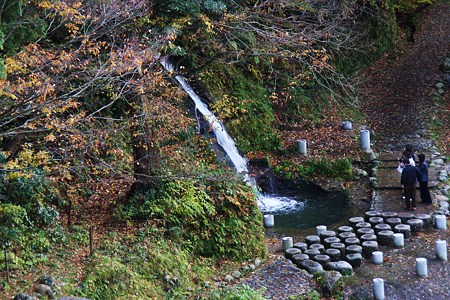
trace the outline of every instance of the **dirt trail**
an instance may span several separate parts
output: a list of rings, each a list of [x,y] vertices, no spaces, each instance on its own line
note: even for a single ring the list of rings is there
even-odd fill
[[[437,82],[442,81],[442,75],[439,70],[439,66],[450,51],[450,1],[447,0],[425,9],[417,20],[412,43],[403,45],[401,49],[397,48],[388,53],[363,74],[365,81],[362,88],[364,96],[365,111],[369,122],[369,128],[375,132],[377,136],[376,149],[381,150],[401,150],[405,141],[414,140],[416,133],[422,130],[426,125],[428,113],[432,108],[433,104],[430,97],[434,91],[434,86]]]

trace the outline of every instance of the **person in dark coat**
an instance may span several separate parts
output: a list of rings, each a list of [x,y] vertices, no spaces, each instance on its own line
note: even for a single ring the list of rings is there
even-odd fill
[[[420,176],[420,171],[416,167],[411,165],[409,159],[404,159],[403,163],[405,166],[402,172],[401,179],[401,184],[404,190],[405,201],[407,210],[416,210],[416,185],[417,181]]]
[[[421,203],[428,205],[432,203],[431,197],[430,193],[428,189],[428,168],[427,164],[425,160],[425,155],[423,154],[419,154],[418,157],[419,161],[419,165],[418,168],[420,172],[419,183],[420,191]]]

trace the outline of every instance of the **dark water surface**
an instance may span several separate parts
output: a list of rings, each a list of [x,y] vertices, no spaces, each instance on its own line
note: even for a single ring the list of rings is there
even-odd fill
[[[316,226],[321,225],[325,225],[332,230],[343,224],[347,225],[348,219],[356,215],[361,215],[360,209],[353,207],[350,202],[346,194],[342,192],[325,192],[321,190],[308,188],[300,191],[292,191],[276,196],[288,197],[297,201],[298,203],[296,210],[284,212],[271,212],[274,216],[274,227],[266,229],[266,235],[271,236],[292,236],[305,235],[315,233]]]

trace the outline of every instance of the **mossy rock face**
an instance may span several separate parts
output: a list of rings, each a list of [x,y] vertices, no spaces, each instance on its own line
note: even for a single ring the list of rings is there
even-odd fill
[[[328,297],[332,297],[336,299],[341,299],[343,294],[344,288],[344,277],[337,271],[328,271],[316,274],[314,277],[317,282],[322,290],[323,296]]]

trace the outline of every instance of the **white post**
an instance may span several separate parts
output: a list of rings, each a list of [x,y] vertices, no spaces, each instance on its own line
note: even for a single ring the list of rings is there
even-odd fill
[[[436,243],[436,256],[439,260],[446,261],[447,261],[447,251],[448,253],[447,246],[447,242],[444,240],[437,240]]]
[[[373,289],[374,299],[377,300],[383,300],[385,299],[384,288],[384,280],[381,278],[374,278],[373,281]]]
[[[435,221],[437,230],[438,229],[446,229],[447,227],[447,219],[445,215],[435,215]]]
[[[427,262],[426,258],[416,258],[416,272],[418,276],[422,277],[426,277],[427,275]]]
[[[370,131],[366,129],[365,130],[361,130],[360,135],[361,133],[361,147],[366,150],[370,150]]]
[[[373,263],[379,265],[379,264],[383,264],[383,252],[379,251],[375,251],[373,252],[372,253],[372,259]]]
[[[325,225],[318,225],[320,226],[316,226],[316,235],[320,237],[320,234],[328,229],[327,228]]]
[[[399,248],[404,247],[404,237],[403,233],[394,233],[394,245]]]
[[[286,251],[288,249],[293,247],[293,241],[292,237],[284,237],[282,238],[282,242],[283,250]]]
[[[274,227],[274,216],[271,214],[266,214],[268,215],[264,215],[264,227],[269,228]]]
[[[307,155],[307,143],[305,139],[301,139],[296,142],[298,142],[298,146],[300,154],[305,155]]]

